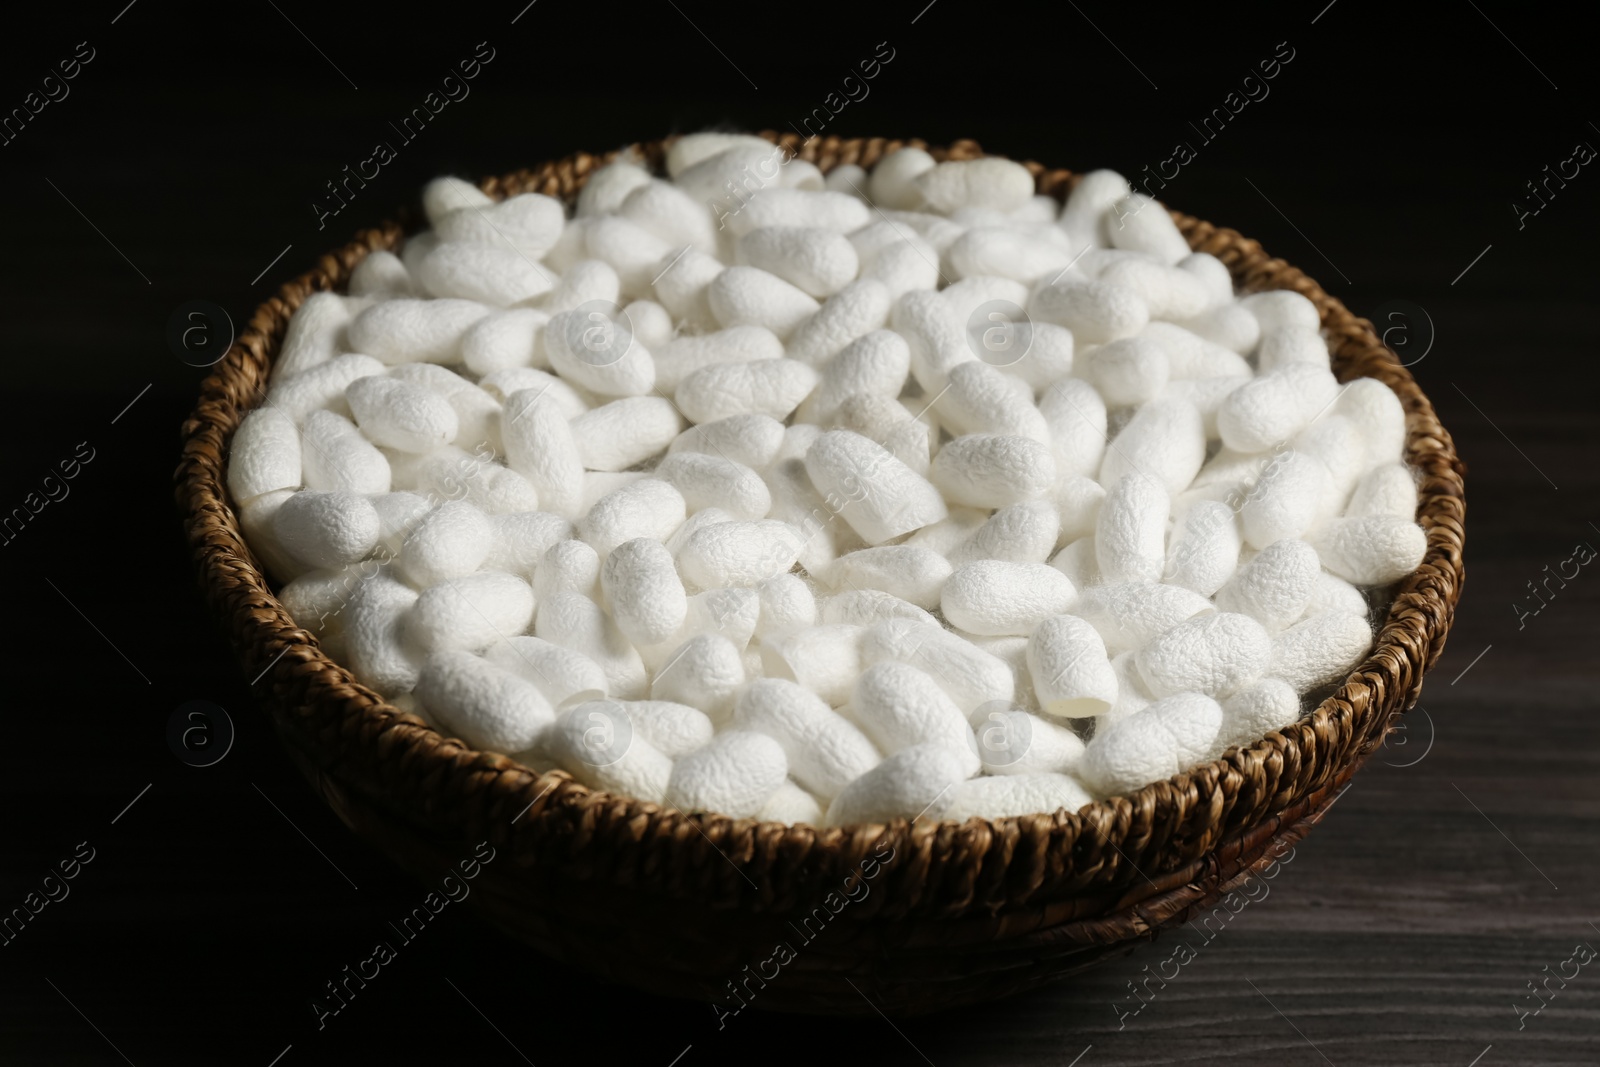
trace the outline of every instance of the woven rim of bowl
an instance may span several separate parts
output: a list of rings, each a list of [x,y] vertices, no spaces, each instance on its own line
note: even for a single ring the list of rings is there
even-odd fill
[[[1321,314],[1339,380],[1370,375],[1398,394],[1407,414],[1406,460],[1420,472],[1418,520],[1428,538],[1422,566],[1401,582],[1369,656],[1331,696],[1298,722],[1187,772],[1081,809],[992,820],[895,822],[824,829],[709,815],[687,816],[671,807],[587,788],[560,770],[540,773],[505,756],[475,751],[387,703],[323,653],[313,635],[295,624],[276,598],[243,537],[225,488],[227,446],[240,420],[264,394],[270,364],[293,311],[313,292],[340,288],[369,251],[395,248],[406,232],[399,221],[364,231],[263,303],[203,385],[197,407],[185,423],[175,490],[205,595],[226,625],[245,669],[275,711],[276,726],[318,769],[433,837],[486,835],[525,866],[722,907],[777,912],[808,906],[881,845],[895,848],[894,875],[866,912],[899,919],[1045,906],[1055,921],[1182,889],[1220,844],[1233,850],[1287,813],[1315,807],[1379,745],[1392,719],[1416,700],[1423,674],[1440,655],[1463,581],[1463,468],[1429,401],[1368,320],[1356,317],[1308,276],[1232,230],[1172,211],[1191,247],[1218,256],[1244,290],[1292,289],[1311,299]],[[583,153],[481,183],[494,199],[535,191],[570,201],[591,172],[627,152],[658,171],[673,137],[595,156]],[[802,138],[762,133],[824,171],[849,162],[866,167],[903,145],[928,149],[937,159],[972,159],[984,154],[972,140],[932,149],[920,140]],[[1079,179],[1072,172],[1028,162],[1039,192],[1061,198]]]

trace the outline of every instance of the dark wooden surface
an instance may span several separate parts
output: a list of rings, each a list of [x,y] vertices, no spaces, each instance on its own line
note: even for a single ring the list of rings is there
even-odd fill
[[[1581,968],[1535,1016],[1530,988],[1600,936],[1600,772],[1596,645],[1600,576],[1587,566],[1538,614],[1520,619],[1514,606],[1582,540],[1599,546],[1593,247],[1599,177],[1585,170],[1520,227],[1511,202],[1592,129],[1593,69],[1577,33],[1551,32],[1538,10],[1477,4],[1397,13],[1349,1],[1162,16],[1105,4],[1031,10],[959,2],[798,12],[782,37],[747,8],[663,4],[604,18],[549,0],[528,9],[439,11],[429,34],[387,29],[368,10],[178,7],[116,1],[107,10],[51,12],[4,38],[6,108],[87,38],[97,57],[0,155],[6,225],[2,508],[9,510],[85,440],[96,458],[0,553],[7,626],[0,908],[10,910],[83,841],[96,857],[0,954],[0,1063],[101,1065],[407,1062],[702,1064],[762,1061],[966,1064],[1592,1064],[1600,1061],[1600,965]],[[1027,997],[943,1017],[835,1022],[743,1013],[720,1030],[709,1009],[601,985],[508,943],[465,908],[452,907],[320,1032],[307,1002],[425,892],[346,831],[289,766],[196,596],[169,499],[178,428],[201,376],[165,348],[166,317],[185,299],[212,300],[239,320],[278,283],[446,170],[475,175],[717,121],[782,129],[815,106],[884,38],[897,55],[828,132],[974,136],[992,149],[1077,168],[1108,164],[1137,174],[1287,38],[1296,59],[1165,191],[1172,204],[1263,239],[1365,315],[1401,299],[1425,309],[1436,336],[1414,369],[1468,461],[1468,585],[1455,630],[1417,710],[1253,903],[1211,940],[1182,930],[1098,970]],[[467,100],[454,105],[323,232],[309,206],[321,187],[486,37],[498,52]],[[181,765],[164,740],[173,709],[195,698],[225,706],[238,732],[229,756],[209,769]],[[1129,987],[1169,958],[1181,937],[1199,950],[1135,1015]]]

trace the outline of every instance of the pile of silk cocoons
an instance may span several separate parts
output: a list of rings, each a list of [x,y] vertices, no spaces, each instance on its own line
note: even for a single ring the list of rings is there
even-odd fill
[[[823,826],[1065,812],[1166,779],[1294,722],[1368,655],[1376,612],[1425,554],[1401,401],[1376,379],[1336,382],[1315,306],[1290,290],[1237,294],[1221,261],[1190,249],[1165,210],[1109,170],[1086,173],[1063,203],[1038,194],[1026,168],[1002,158],[939,162],[915,147],[827,173],[753,136],[704,132],[676,140],[660,173],[627,156],[592,172],[573,205],[533,192],[495,201],[459,178],[436,179],[422,195],[430,228],[359,263],[345,293],[316,292],[292,316],[264,398],[234,434],[227,478],[249,546],[280,583],[284,609],[362,684],[451,737],[602,789],[681,811]]]

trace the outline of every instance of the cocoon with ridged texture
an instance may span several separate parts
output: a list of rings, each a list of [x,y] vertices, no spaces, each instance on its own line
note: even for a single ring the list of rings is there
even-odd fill
[[[1045,495],[1055,484],[1058,474],[1054,455],[1049,447],[1029,438],[996,434],[969,434],[957,438],[941,448],[930,467],[932,482],[953,502],[981,508],[996,508]]]
[[[1124,651],[1111,658],[1112,670],[1117,682],[1117,698],[1110,708],[1097,718],[1096,731],[1103,732],[1122,719],[1126,718],[1154,702],[1155,698],[1146,688],[1135,662],[1136,654],[1131,651]]]
[[[990,700],[1012,700],[1015,695],[1015,680],[1010,665],[944,628],[903,620],[891,620],[875,625],[866,631],[860,642],[861,661],[868,665],[889,661],[898,661],[917,668],[932,677],[964,713]]]
[[[1235,574],[1242,545],[1242,540],[1235,511],[1220,501],[1200,501],[1190,506],[1173,530],[1162,580],[1194,591],[1205,597],[1216,593]]]
[[[278,411],[292,419],[297,425],[304,424],[314,412],[324,409],[341,416],[349,413],[344,394],[349,384],[358,378],[385,373],[385,364],[367,355],[348,353],[333,357],[299,372],[276,379],[263,407]]]
[[[1249,355],[1259,342],[1260,332],[1259,321],[1247,310],[1235,303],[1227,303],[1210,309],[1182,322],[1181,326],[1195,335],[1240,355]]]
[[[1320,325],[1320,316],[1314,304],[1307,297],[1291,290],[1269,290],[1242,296],[1238,303],[1256,317],[1263,331],[1285,326],[1297,326],[1302,328],[1317,329]]]
[[[344,631],[351,671],[365,684],[386,698],[412,691],[417,681],[420,665],[404,640],[403,627],[408,614],[419,599],[416,591],[386,575],[380,574],[364,581],[351,596]]]
[[[1248,362],[1233,350],[1209,340],[1178,324],[1167,322],[1152,322],[1139,333],[1138,337],[1158,344],[1167,355],[1170,378],[1174,380],[1216,377],[1253,376],[1253,371]]]
[[[1151,782],[1166,779],[1204,760],[1210,753],[1223,723],[1222,707],[1212,698],[1194,693],[1178,693],[1155,702],[1121,720],[1092,739],[1077,767],[1077,776],[1100,797],[1130,793]]]
[[[1268,675],[1282,679],[1300,693],[1341,680],[1365,657],[1372,644],[1372,631],[1365,616],[1336,611],[1329,611],[1309,618],[1274,636]]]
[[[666,802],[686,813],[713,812],[738,818],[755,816],[764,804],[787,780],[787,762],[781,746],[771,738],[759,733],[732,730],[717,735],[706,745],[678,759],[673,767],[665,798]]]
[[[1153,639],[1136,653],[1136,665],[1149,691],[1158,698],[1186,692],[1221,698],[1229,695],[1261,676],[1271,657],[1271,638],[1259,622],[1245,615],[1226,612],[1212,612],[1181,622]]]
[[[732,266],[723,271],[708,284],[706,297],[713,316],[724,327],[748,324],[765,327],[781,338],[788,338],[799,325],[819,309],[817,300],[783,279],[756,267]]]
[[[1178,259],[1176,266],[1201,282],[1207,295],[1205,306],[1209,307],[1232,302],[1234,295],[1232,276],[1227,266],[1214,256],[1207,253],[1191,252]]]
[[[651,181],[651,174],[642,167],[625,159],[620,159],[592,172],[578,195],[576,213],[578,217],[615,213],[632,190]],[[675,174],[679,168],[673,169],[669,166],[669,173]]]
[[[759,470],[765,468],[774,460],[785,439],[785,428],[782,423],[766,415],[743,414],[688,428],[675,439],[668,449],[669,455],[685,452],[712,455]]]
[[[857,394],[866,393],[893,398],[899,395],[907,379],[910,363],[909,348],[904,338],[889,330],[872,330],[850,342],[822,368],[816,390],[800,408],[799,417],[825,423],[847,398]]]
[[[694,423],[706,423],[744,414],[763,414],[780,421],[787,418],[816,387],[818,376],[815,370],[794,360],[778,359],[752,362],[715,364],[696,371],[684,378],[675,394],[679,409]]]
[[[1106,227],[1107,209],[1130,194],[1131,190],[1126,179],[1115,171],[1100,169],[1085,173],[1066,198],[1058,224],[1071,237],[1074,247],[1099,246],[1103,247],[1109,245],[1109,235]]]
[[[703,253],[716,254],[718,242],[714,219],[703,203],[698,202],[668,181],[652,180],[634,187],[618,206],[618,214],[674,246],[690,245]]]
[[[743,325],[708,333],[674,338],[653,353],[656,370],[656,389],[663,394],[675,395],[684,379],[702,369],[719,364],[755,362],[782,359],[785,353],[784,344],[769,330],[761,326]]]
[[[338,294],[324,291],[310,294],[292,316],[271,373],[273,381],[287,378],[333,359],[339,353],[339,342],[352,317],[356,303]],[[356,275],[377,256],[387,253],[373,253],[356,269]],[[356,291],[354,275],[351,282],[351,295],[362,295]]]
[[[1231,392],[1218,408],[1217,426],[1221,441],[1230,448],[1243,453],[1261,452],[1288,440],[1327,409],[1339,394],[1337,382],[1328,368],[1302,363],[1285,365],[1255,378]]]
[[[349,420],[328,411],[317,411],[308,416],[302,432],[302,477],[307,490],[337,490],[369,495],[389,492],[392,482],[391,467],[384,454],[363,437]]]
[[[872,589],[850,590],[820,599],[818,603],[819,621],[829,624],[841,623],[865,627],[890,619],[905,619],[937,626],[937,620],[925,610],[883,591]]]
[[[654,469],[653,476],[671,484],[683,495],[686,507],[691,514],[707,507],[717,507],[740,519],[753,520],[764,518],[772,508],[771,492],[758,473],[743,464],[711,454],[683,452],[665,457]]]
[[[1320,461],[1305,453],[1287,451],[1274,456],[1249,492],[1240,508],[1241,523],[1246,542],[1253,547],[1261,548],[1283,539],[1300,537],[1312,528],[1319,517],[1327,512],[1334,493],[1331,476]]]
[[[1084,744],[1072,729],[999,701],[975,708],[970,717],[986,774],[1009,776],[1062,773],[1068,771],[1083,754]]]
[[[1289,364],[1302,363],[1327,369],[1330,364],[1328,345],[1317,328],[1297,325],[1282,325],[1263,330],[1256,349],[1257,365],[1263,374]]]
[[[1359,479],[1365,471],[1365,442],[1361,439],[1359,429],[1353,421],[1340,415],[1331,413],[1313,421],[1293,439],[1293,450],[1318,460],[1329,473],[1329,492],[1322,502],[1319,518],[1328,517],[1342,509]]]
[[[1418,508],[1418,495],[1415,475],[1404,463],[1389,463],[1374,468],[1366,473],[1357,484],[1345,510],[1346,517],[1364,517],[1376,515],[1394,515],[1410,520],[1414,519]]]
[[[565,226],[565,212],[561,202],[551,197],[535,193],[514,195],[492,205],[473,204],[458,210],[448,211],[435,222],[435,229],[442,240],[473,243],[512,249],[530,259],[539,259],[555,245]],[[447,202],[462,203],[460,196],[445,197]]]
[[[390,364],[422,361],[447,364],[459,361],[462,341],[468,329],[491,312],[489,305],[466,299],[387,300],[361,312],[350,324],[346,333],[351,349]]]
[[[492,307],[506,307],[530,300],[550,290],[554,283],[550,273],[514,249],[461,242],[445,241],[428,253],[419,264],[417,278],[425,290],[435,297],[463,299]]]
[[[755,817],[759,821],[779,822],[792,825],[822,826],[824,818],[824,810],[816,797],[790,780],[772,794]]]
[[[650,644],[659,642],[674,634],[683,623],[688,609],[687,597],[671,554],[660,542],[645,537],[622,543],[610,553],[601,569],[601,583],[617,626],[634,644]]]
[[[764,643],[760,653],[767,676],[789,679],[816,693],[833,707],[838,707],[849,699],[851,688],[861,668],[861,647],[865,631],[861,627],[847,624],[824,624],[801,629],[773,641]]]
[[[751,193],[780,183],[788,152],[777,145],[752,140],[730,145],[681,169],[674,177],[675,185],[699,202],[720,205],[727,200],[726,209],[736,217],[743,199]],[[735,199],[728,191],[730,187],[739,189],[742,195]]]
[[[1206,450],[1206,437],[1200,412],[1192,403],[1177,397],[1160,397],[1142,405],[1107,447],[1100,469],[1100,482],[1109,487],[1116,486],[1126,475],[1139,474],[1156,479],[1169,495],[1179,493],[1190,485],[1204,462]]]
[[[1365,467],[1369,469],[1385,463],[1400,462],[1403,458],[1406,439],[1406,416],[1404,408],[1396,394],[1384,383],[1372,378],[1356,378],[1344,386],[1334,407],[1335,412],[1355,421],[1366,444]]]
[[[684,425],[672,403],[663,397],[626,397],[595,408],[572,420],[571,429],[580,459],[586,469],[601,471],[622,471],[664,451]]]
[[[1043,621],[1030,636],[1027,651],[1027,665],[1040,706],[1047,714],[1068,718],[1090,717],[1106,713],[1117,699],[1117,683],[1101,636],[1086,620],[1070,615],[1058,615]]]
[[[623,701],[605,700],[578,704],[561,713],[547,733],[544,747],[562,768],[584,785],[651,803],[664,802],[674,763],[633,729],[630,716]]]
[[[846,285],[827,299],[820,308],[797,326],[788,339],[786,354],[789,358],[820,368],[857,339],[883,327],[888,322],[892,301],[890,291],[880,280],[862,277]]]
[[[1124,476],[1109,489],[1098,516],[1095,535],[1096,555],[1100,572],[1109,582],[1154,581],[1161,577],[1164,565],[1166,524],[1170,508],[1170,500],[1165,490],[1151,478],[1136,472]]]
[[[1141,193],[1132,193],[1126,199],[1113,204],[1107,213],[1107,231],[1111,244],[1116,248],[1143,253],[1169,265],[1175,264],[1190,254],[1190,248],[1164,206],[1159,202]]]
[[[437,226],[446,215],[465,209],[483,209],[492,207],[495,201],[467,180],[453,177],[440,177],[432,180],[425,185],[422,197],[423,206],[430,225]]]
[[[470,575],[482,566],[494,543],[494,525],[480,509],[464,501],[448,501],[438,506],[419,520],[405,540],[396,560],[396,572],[418,589],[425,589],[447,580]]]
[[[461,344],[462,359],[469,370],[479,375],[520,367],[547,368],[548,362],[542,343],[542,330],[550,317],[545,311],[528,308],[493,312],[479,320],[464,333]]]
[[[301,443],[299,431],[289,415],[270,407],[257,409],[247,414],[234,434],[229,448],[227,477],[229,492],[237,503],[244,504],[267,492],[300,487],[302,479]]]
[[[642,700],[626,702],[624,707],[634,732],[667,757],[676,760],[703,747],[712,741],[715,731],[711,719],[699,710],[669,701]]]
[[[639,654],[593,600],[583,594],[574,592],[559,592],[540,601],[535,619],[534,634],[539,638],[586,655],[600,666],[606,677],[608,691],[613,696],[629,700],[643,697],[648,687],[647,673]]]
[[[959,783],[953,790],[953,799],[942,818],[960,822],[973,817],[991,820],[1041,813],[1049,814],[1059,810],[1074,812],[1094,800],[1072,776],[1055,773],[1037,773],[1002,777],[980,777]]]
[[[815,625],[817,612],[815,598],[809,585],[797,575],[785,573],[763,581],[756,586],[759,608],[756,632],[764,641],[776,641],[788,635]]]
[[[1094,384],[1109,406],[1117,407],[1142,404],[1161,393],[1170,378],[1169,359],[1161,346],[1140,336],[1134,336],[1112,341],[1085,351],[1078,358],[1079,372]]]
[[[1370,607],[1362,591],[1343,579],[1323,569],[1318,575],[1302,620],[1330,611],[1338,611],[1366,618],[1370,613]]]
[[[780,743],[788,760],[789,775],[821,800],[829,800],[882,760],[872,742],[854,725],[834,711],[825,701],[799,684],[779,677],[753,680],[736,698],[732,722],[734,728],[765,734]]]
[[[883,662],[866,668],[856,681],[851,694],[851,710],[865,733],[881,751],[890,754],[918,744],[937,744],[956,754],[966,775],[976,774],[982,768],[972,730],[961,710],[929,675],[903,663]]]
[[[601,566],[597,552],[585,542],[570,539],[556,542],[549,547],[535,569],[533,586],[536,597],[542,600],[561,592],[573,592],[593,597],[597,590]]]
[[[907,340],[910,350],[912,376],[929,396],[936,396],[949,384],[948,371],[959,363],[976,360],[976,356],[969,344],[964,324],[939,293],[919,289],[903,293],[895,300],[890,317],[891,328]]]
[[[654,298],[674,316],[687,326],[701,331],[716,330],[719,325],[709,305],[709,284],[727,268],[715,257],[689,249],[667,252],[654,266],[652,290]]]
[[[985,157],[973,160],[943,162],[919,173],[913,182],[924,204],[933,211],[947,213],[966,207],[984,208],[1003,213],[1010,213],[1028,203],[1034,192],[1033,176],[1020,164],[997,157]]]
[[[870,251],[855,233],[851,235],[852,244],[857,247],[860,260],[860,278],[880,283],[894,301],[909,293],[932,290],[939,281],[939,249],[917,233],[900,226],[894,241]]]
[[[492,645],[484,653],[485,660],[521,677],[538,688],[552,708],[560,708],[575,697],[582,695],[588,698],[604,697],[607,692],[607,679],[599,664],[581,653],[529,635],[517,635]]]
[[[504,403],[517,392],[527,390],[540,394],[568,419],[576,418],[589,409],[590,405],[570,384],[545,371],[530,367],[520,367],[491,372],[480,379],[479,386],[492,397]],[[398,373],[405,368],[397,368],[394,373]]]
[[[805,452],[804,467],[811,481],[827,503],[869,544],[877,544],[941,520],[949,513],[936,488],[879,445],[856,433],[839,430],[822,433]]]
[[[857,252],[849,240],[837,231],[810,227],[773,226],[755,229],[740,237],[737,243],[738,262],[772,273],[812,297],[822,299],[832,295],[855,278],[859,267]]]
[[[732,148],[741,147],[770,150],[770,143],[756,136],[747,134],[706,131],[686,134],[676,140],[666,155],[665,166],[669,175],[675,178],[688,168],[712,158]]]
[[[316,568],[335,568],[364,559],[376,546],[380,530],[379,517],[371,502],[364,497],[351,492],[304,490],[291,494],[275,512],[272,523],[278,544],[299,561]]]
[[[1107,440],[1107,414],[1105,402],[1091,384],[1081,379],[1064,379],[1049,386],[1040,398],[1039,407],[1048,424],[1059,477],[1092,476],[1100,469]]]
[[[568,421],[554,401],[546,398],[540,390],[523,390],[508,396],[502,420],[502,430],[508,467],[527,478],[536,489],[541,507],[569,519],[577,518],[583,487],[583,464]]]
[[[684,498],[672,484],[653,478],[646,478],[611,491],[596,502],[578,524],[578,534],[604,556],[625,541],[641,536],[664,541],[684,524],[687,512]]]
[[[705,633],[690,638],[666,662],[651,681],[650,694],[652,699],[673,701],[702,709],[716,721],[725,720],[732,706],[734,694],[746,679],[740,649],[721,634]]]
[[[1063,244],[1052,243],[1009,228],[980,226],[968,230],[951,245],[946,254],[953,272],[961,278],[996,276],[1027,283],[1056,275],[1071,263],[1072,255]]]
[[[422,666],[416,688],[417,696],[434,720],[473,748],[508,754],[535,748],[555,719],[553,709],[539,689],[516,674],[466,651],[444,651],[429,657]]]
[[[940,594],[952,571],[950,563],[937,552],[915,545],[888,545],[864,549],[839,557],[829,573],[830,582],[837,588],[868,588],[882,590],[924,609],[938,607]]]
[[[1317,552],[1310,544],[1299,540],[1287,539],[1272,543],[1239,568],[1231,580],[1217,592],[1215,600],[1220,610],[1248,615],[1270,630],[1282,630],[1302,617],[1310,603],[1318,582],[1321,566]]]
[[[752,585],[790,569],[795,562],[803,540],[800,531],[787,523],[775,520],[723,522],[704,527],[689,536],[677,553],[678,566],[685,579],[700,589]]]
[[[651,281],[657,276],[658,264],[676,251],[670,244],[633,221],[616,216],[605,216],[588,220],[584,224],[583,252],[591,259],[602,261],[613,269],[618,279],[622,293],[630,297],[648,294]]]
[[[1072,614],[1090,623],[1101,636],[1111,655],[1140,648],[1161,633],[1183,621],[1216,610],[1210,600],[1191,590],[1175,585],[1136,581],[1132,582],[1114,582],[1084,587],[1071,610]]]
[[[920,148],[904,147],[888,154],[872,169],[870,181],[867,191],[873,203],[883,208],[894,210],[918,210],[923,203],[921,194],[914,182],[919,175],[931,170],[937,165],[932,156]]]
[[[828,806],[826,823],[829,827],[866,823],[884,823],[897,819],[915,820],[919,818],[942,819],[953,802],[952,793],[968,776],[961,756],[938,744],[925,744],[910,747],[894,754],[847,786]]]
[[[273,528],[276,513],[287,499],[295,494],[296,490],[284,489],[264,493],[238,508],[240,528],[254,556],[275,580],[285,582],[315,569],[294,558],[279,543]]]
[[[975,360],[958,364],[949,370],[949,386],[933,406],[941,421],[955,434],[991,433],[1025,437],[1046,445],[1050,444],[1050,432],[1045,418],[1034,405],[1031,389],[1024,382],[982,361]]]
[[[1054,550],[1061,530],[1061,512],[1056,501],[1046,499],[1021,502],[999,509],[970,537],[950,552],[949,561],[954,568],[982,560],[992,560],[1020,564],[1043,564]]]
[[[1427,538],[1422,528],[1406,516],[1379,515],[1335,519],[1314,543],[1324,566],[1337,575],[1361,586],[1384,585],[1396,581],[1415,570],[1421,563],[1427,547]]]
[[[1231,748],[1251,744],[1273,731],[1281,729],[1297,721],[1300,716],[1300,700],[1289,684],[1278,678],[1264,678],[1244,688],[1222,701],[1223,724],[1212,750],[1215,757]]]
[[[1070,275],[1034,290],[1027,306],[1027,313],[1033,318],[1067,327],[1080,345],[1100,344],[1138,334],[1149,321],[1149,309],[1144,300],[1131,290]]]
[[[499,641],[523,632],[533,618],[534,596],[527,582],[516,576],[499,572],[483,571],[433,586],[421,594],[406,619],[406,640],[420,655],[451,650],[482,650]]]
[[[1040,562],[1016,563],[999,560],[979,560],[957,568],[944,585],[941,600],[942,613],[951,624],[971,633],[988,636],[1009,635],[1028,636],[1044,619],[1068,611],[1078,592],[1063,573]]]
[[[607,397],[643,396],[655,387],[655,367],[651,354],[633,334],[628,323],[615,320],[598,310],[576,309],[555,314],[544,328],[543,341],[551,366],[563,379]]]

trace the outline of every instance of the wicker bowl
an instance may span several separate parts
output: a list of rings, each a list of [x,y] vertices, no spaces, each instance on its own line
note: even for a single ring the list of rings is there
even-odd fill
[[[1423,565],[1399,585],[1370,655],[1313,713],[1257,742],[1173,778],[1081,809],[990,821],[894,823],[825,829],[697,815],[587,788],[560,771],[540,773],[505,756],[475,751],[389,704],[326,656],[313,635],[292,622],[244,539],[225,485],[230,436],[261,395],[291,313],[313,292],[341,287],[368,252],[397,247],[405,232],[397,222],[362,232],[263,304],[203,386],[188,422],[175,488],[205,597],[219,616],[292,758],[347,824],[416,875],[433,880],[485,839],[497,850],[469,897],[493,923],[563,964],[662,995],[817,1014],[919,1013],[1011,995],[1114,957],[1212,905],[1306,834],[1419,693],[1424,674],[1442,650],[1463,581],[1463,468],[1427,397],[1372,329],[1300,271],[1233,231],[1173,212],[1191,246],[1221,258],[1244,290],[1294,289],[1319,307],[1340,380],[1369,375],[1393,387],[1407,411],[1407,460],[1421,472],[1418,520],[1428,536]],[[568,200],[613,155],[579,155],[482,183],[493,198],[535,191]],[[823,170],[848,162],[869,167],[890,150],[921,142],[768,135]],[[1062,198],[1077,178],[1030,162],[1040,193]],[[982,156],[975,142],[932,150],[940,160]],[[635,147],[657,169],[670,140]]]

